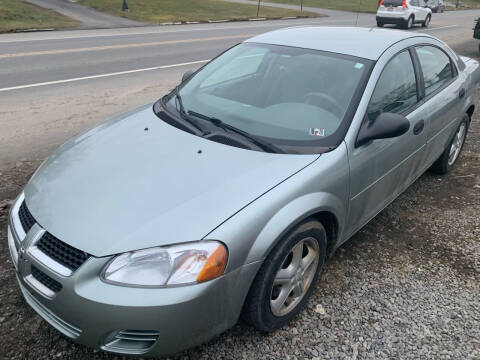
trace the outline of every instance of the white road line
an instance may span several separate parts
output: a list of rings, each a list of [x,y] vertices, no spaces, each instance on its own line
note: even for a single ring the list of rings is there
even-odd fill
[[[458,27],[458,25],[447,25],[449,26],[433,27],[424,29],[420,29],[417,31],[424,32],[429,31],[433,31],[443,29]]]
[[[116,76],[134,73],[141,72],[156,70],[178,67],[190,65],[206,63],[211,60],[200,60],[196,61],[160,66],[155,67],[145,68],[125,71],[103,74],[74,78],[31,84],[17,86],[4,88],[0,88],[0,92],[23,89],[28,88],[67,83],[85,80]]]

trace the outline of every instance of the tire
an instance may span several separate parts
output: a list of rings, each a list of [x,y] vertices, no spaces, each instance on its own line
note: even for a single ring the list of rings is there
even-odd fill
[[[427,28],[431,20],[431,15],[427,15],[427,16],[422,24],[422,28],[423,27]]]
[[[261,331],[270,332],[282,327],[297,315],[305,305],[313,290],[326,258],[327,239],[325,230],[320,222],[313,220],[307,220],[297,226],[286,235],[273,249],[264,261],[253,282],[244,305],[241,317],[248,323]],[[309,265],[296,268],[296,264],[307,263],[311,261]],[[279,283],[274,285],[274,281]]]
[[[413,16],[410,16],[407,21],[404,21],[402,25],[402,28],[405,29],[409,29],[413,26],[414,18]]]
[[[458,159],[463,148],[468,130],[470,120],[468,115],[465,114],[464,118],[457,128],[454,135],[452,139],[449,143],[447,147],[437,161],[431,166],[430,171],[434,173],[441,174],[445,174],[449,172],[453,167]],[[459,134],[463,131],[462,135]]]
[[[383,23],[379,21],[377,21],[377,27],[381,27],[379,28],[384,27],[384,23]]]

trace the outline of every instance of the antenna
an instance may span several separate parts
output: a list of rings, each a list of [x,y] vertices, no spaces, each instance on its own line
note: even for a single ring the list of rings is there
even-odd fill
[[[361,4],[362,0],[359,0],[358,9],[356,19],[355,26],[359,25],[358,24],[359,14],[361,8]]]

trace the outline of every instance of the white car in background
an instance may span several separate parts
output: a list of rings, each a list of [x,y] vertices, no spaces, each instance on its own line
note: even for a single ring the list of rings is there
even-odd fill
[[[377,26],[382,27],[386,24],[395,24],[405,29],[409,29],[415,24],[420,24],[424,27],[428,27],[432,16],[432,11],[427,6],[424,0],[381,0],[376,16]]]

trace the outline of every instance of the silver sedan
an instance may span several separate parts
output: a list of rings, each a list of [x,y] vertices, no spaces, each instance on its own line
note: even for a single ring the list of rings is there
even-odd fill
[[[269,332],[279,328],[296,316],[306,304],[326,260],[342,244],[398,196],[427,169],[443,174],[449,172],[459,158],[475,108],[480,74],[478,62],[458,56],[442,42],[428,35],[378,29],[306,27],[286,29],[257,36],[228,50],[195,73],[187,72],[179,86],[156,102],[128,112],[79,135],[60,147],[36,172],[11,209],[8,231],[9,246],[21,290],[27,302],[50,324],[76,342],[115,353],[148,356],[170,354],[206,341],[234,325],[240,316],[256,328]]]

